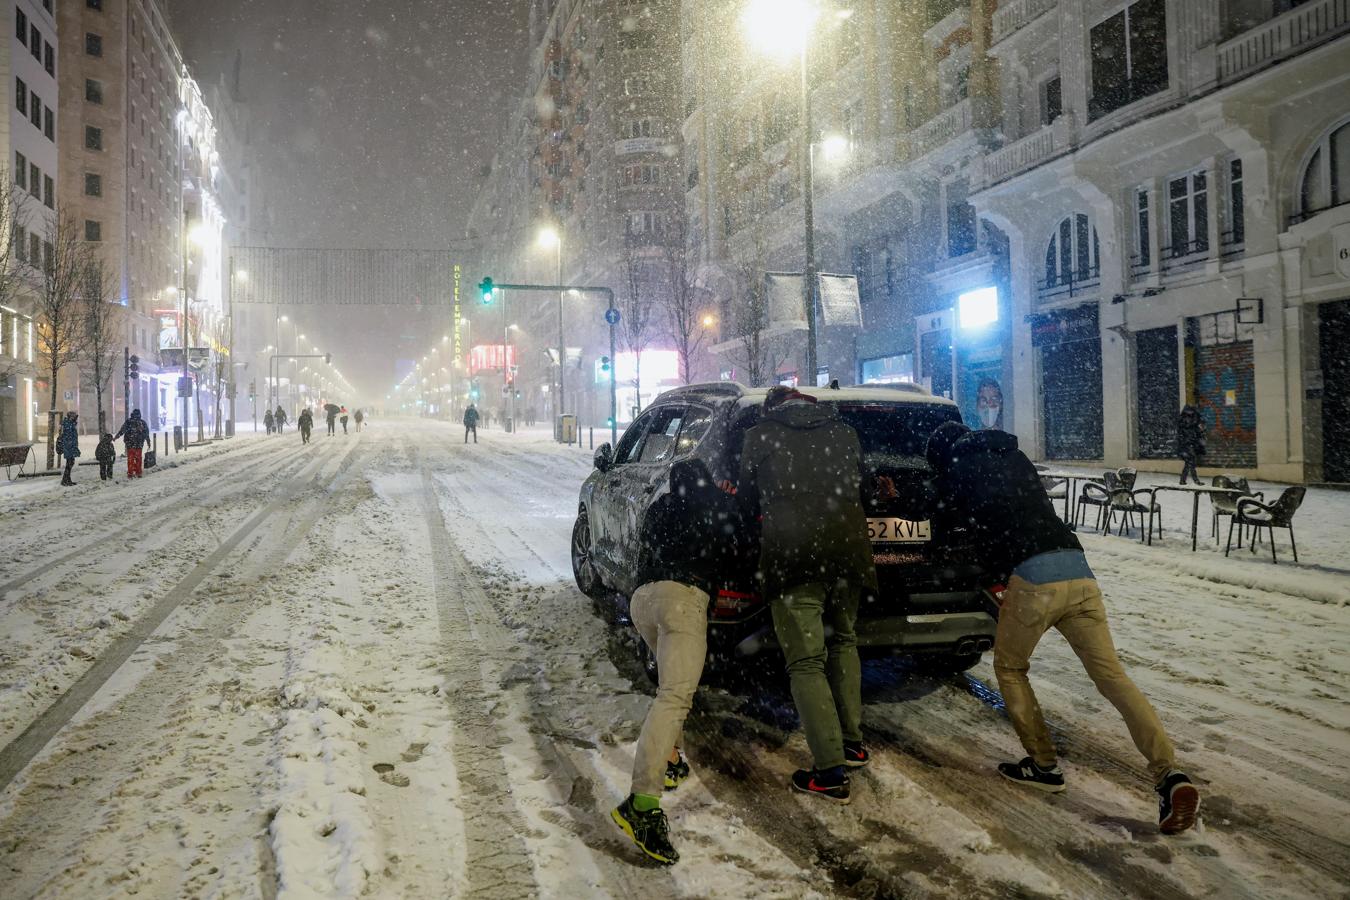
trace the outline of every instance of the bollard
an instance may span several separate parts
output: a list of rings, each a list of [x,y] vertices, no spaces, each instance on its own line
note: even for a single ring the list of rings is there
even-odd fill
[[[591,451],[594,451],[595,446],[594,443],[594,429],[592,425],[589,429],[589,447]]]

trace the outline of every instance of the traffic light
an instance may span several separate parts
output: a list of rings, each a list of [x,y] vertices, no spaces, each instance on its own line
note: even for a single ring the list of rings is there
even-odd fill
[[[611,368],[611,362],[609,356],[602,356],[600,359],[602,372],[609,372]]]
[[[128,359],[126,376],[127,380],[137,380],[139,376],[139,357],[136,355],[131,355]]]
[[[489,277],[485,277],[480,283],[479,287],[481,296],[481,301],[482,305],[487,306],[493,303],[493,296],[495,288],[493,279]]]
[[[331,361],[332,355],[331,353],[326,353],[324,357],[325,363],[331,365]]]

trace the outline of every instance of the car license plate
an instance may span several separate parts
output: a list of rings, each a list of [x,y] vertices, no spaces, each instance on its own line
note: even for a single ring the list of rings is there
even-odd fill
[[[899,544],[908,543],[923,543],[932,542],[931,521],[913,521],[890,517],[872,518],[867,518],[869,538],[873,543]]]

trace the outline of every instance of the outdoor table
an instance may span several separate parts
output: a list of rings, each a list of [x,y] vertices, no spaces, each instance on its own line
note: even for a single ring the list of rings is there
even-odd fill
[[[1192,543],[1192,551],[1196,552],[1198,545],[1198,512],[1200,498],[1202,494],[1208,495],[1223,494],[1239,497],[1244,496],[1244,492],[1238,489],[1217,487],[1210,485],[1190,485],[1171,484],[1153,486],[1152,491],[1173,491],[1193,494]]]
[[[1064,516],[1065,522],[1076,528],[1076,524],[1070,516],[1070,506],[1076,496],[1077,483],[1081,481],[1091,481],[1101,477],[1077,472],[1041,470],[1037,473],[1043,477],[1049,477],[1066,481],[1065,511]]]

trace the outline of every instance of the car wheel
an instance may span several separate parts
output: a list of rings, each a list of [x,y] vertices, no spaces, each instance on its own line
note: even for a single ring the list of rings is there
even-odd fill
[[[655,655],[644,639],[637,635],[636,640],[638,658],[644,672],[651,683],[659,686],[659,671]]]
[[[982,659],[982,654],[935,653],[914,657],[914,670],[922,673],[938,675],[963,673],[974,667]]]
[[[574,576],[578,588],[589,597],[598,598],[602,591],[602,583],[595,568],[589,521],[587,514],[583,509],[579,514],[574,525],[571,542],[571,557]]]

